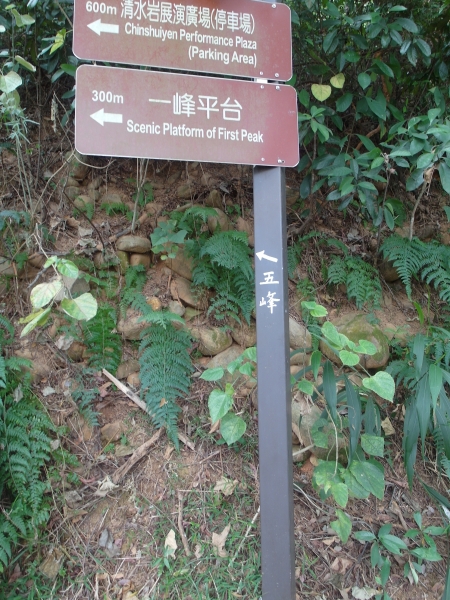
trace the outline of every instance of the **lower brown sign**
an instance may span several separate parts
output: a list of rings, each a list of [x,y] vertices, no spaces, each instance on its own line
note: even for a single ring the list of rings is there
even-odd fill
[[[293,87],[274,84],[118,68],[83,65],[77,69],[76,80],[75,147],[82,154],[179,160],[275,166],[295,166],[299,159],[297,96]]]

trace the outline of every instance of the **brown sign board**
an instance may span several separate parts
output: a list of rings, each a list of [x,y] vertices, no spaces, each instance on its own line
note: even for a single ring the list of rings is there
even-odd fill
[[[74,13],[73,52],[80,59],[135,65],[151,66],[177,70],[214,73],[242,77],[286,81],[292,77],[291,23],[291,11],[285,4],[246,0],[175,0],[171,2],[160,0],[75,0]]]
[[[80,154],[113,156],[292,167],[299,162],[297,99],[296,90],[290,86],[249,81],[87,65],[81,65],[76,72],[75,145]]]

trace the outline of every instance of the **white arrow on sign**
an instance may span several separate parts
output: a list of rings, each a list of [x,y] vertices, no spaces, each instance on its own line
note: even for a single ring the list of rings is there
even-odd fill
[[[263,251],[257,252],[256,255],[259,259],[260,260],[265,259],[272,262],[278,262],[278,259],[267,255],[265,254],[264,249]]]
[[[90,29],[100,36],[102,32],[103,33],[108,33],[119,34],[119,25],[110,24],[102,23],[100,18],[99,19],[87,25]]]
[[[104,112],[103,108],[98,111],[90,115],[90,117],[103,126],[105,122],[106,123],[122,123],[122,114],[108,113]]]

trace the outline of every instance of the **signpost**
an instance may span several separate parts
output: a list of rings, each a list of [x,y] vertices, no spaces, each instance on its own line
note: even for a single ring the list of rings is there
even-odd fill
[[[83,65],[77,69],[76,90],[75,146],[82,154],[248,164],[257,165],[254,169],[255,273],[256,291],[262,582],[262,600],[295,600],[295,566],[288,311],[285,166],[296,166],[299,158],[296,93],[293,87],[267,82],[289,80],[292,74],[290,9],[274,0],[178,0],[174,2],[159,0],[75,0],[74,51],[78,58],[252,78],[259,81],[244,81],[168,73]]]
[[[160,67],[169,69],[204,72],[251,78],[263,78],[287,82],[292,76],[291,37],[291,25],[290,10],[286,5],[248,0],[175,0],[171,2],[160,0],[75,0],[74,17],[73,51],[78,58],[127,64]]]
[[[83,65],[76,70],[76,90],[75,143],[77,150],[83,154],[232,163],[295,166],[298,162],[297,111],[296,92],[291,86],[148,71]]]

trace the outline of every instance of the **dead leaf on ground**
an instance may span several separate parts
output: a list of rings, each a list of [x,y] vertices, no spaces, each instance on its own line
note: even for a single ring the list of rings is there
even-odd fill
[[[331,569],[336,572],[340,574],[345,575],[345,574],[349,567],[353,564],[351,560],[341,557],[337,557],[333,562],[331,565]]]
[[[47,386],[42,389],[42,393],[44,397],[46,397],[52,395],[56,393],[56,391],[53,387],[49,386]]]
[[[322,539],[322,543],[323,543],[327,546],[329,546],[338,541],[338,538],[336,537],[332,537],[330,538],[326,538]]]
[[[381,426],[386,436],[394,435],[395,434],[395,430],[388,416],[381,422]]]
[[[213,550],[216,555],[220,557],[224,558],[228,556],[228,554],[224,547],[227,538],[231,528],[229,523],[220,534],[214,533],[212,535],[212,540]]]
[[[169,444],[166,449],[164,454],[164,458],[167,460],[169,459],[174,450],[174,446],[170,444]]]
[[[165,540],[165,543],[166,555],[175,558],[175,553],[178,547],[176,542],[175,533],[173,529],[171,529],[168,534]]]
[[[200,544],[196,544],[194,550],[194,554],[197,559],[201,558],[203,554],[203,552],[202,548]]]
[[[238,483],[238,480],[233,480],[233,481],[223,476],[216,482],[214,489],[215,492],[222,492],[223,496],[228,496],[232,495]]]
[[[366,587],[360,588],[356,586],[355,585],[352,589],[352,597],[358,600],[369,600],[380,592],[377,590],[372,588]]]
[[[103,497],[104,497],[111,491],[119,487],[119,486],[113,483],[108,475],[100,482],[99,481],[99,486],[97,490],[94,494],[94,496]]]

